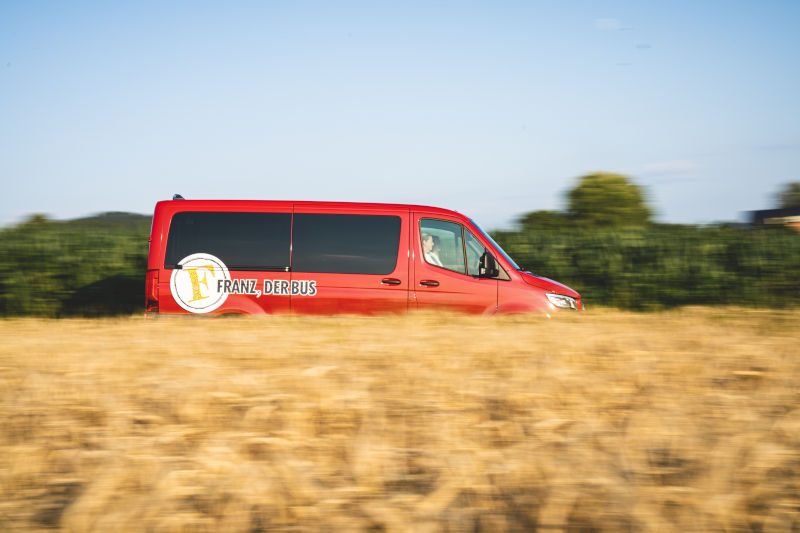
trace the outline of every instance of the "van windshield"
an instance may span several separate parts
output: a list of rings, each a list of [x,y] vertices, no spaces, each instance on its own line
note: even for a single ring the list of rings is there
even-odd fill
[[[521,272],[521,269],[511,257],[494,241],[491,236],[484,231],[481,227],[476,224],[474,220],[468,219],[473,226],[492,244],[496,251],[498,251],[509,263],[512,267]]]

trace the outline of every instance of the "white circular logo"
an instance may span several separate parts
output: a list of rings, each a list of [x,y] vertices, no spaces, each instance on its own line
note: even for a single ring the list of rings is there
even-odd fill
[[[220,259],[210,254],[204,253],[195,253],[184,258],[177,264],[182,268],[173,270],[170,281],[171,294],[180,307],[187,311],[194,313],[207,313],[217,309],[227,300],[228,293],[218,290],[221,285],[218,281],[231,279],[228,269]]]

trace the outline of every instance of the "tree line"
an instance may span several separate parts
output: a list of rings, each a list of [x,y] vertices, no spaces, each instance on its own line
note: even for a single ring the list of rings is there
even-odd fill
[[[577,185],[567,193],[568,204],[566,211],[534,211],[520,217],[518,230],[494,232],[494,237],[523,268],[567,284],[580,291],[585,303],[631,309],[656,309],[687,305],[736,305],[767,307],[800,305],[800,233],[781,227],[774,228],[727,224],[699,226],[654,223],[642,189],[625,176],[606,173],[594,173],[579,178]],[[777,196],[778,207],[800,207],[800,183],[790,183]]]
[[[645,310],[687,305],[730,305],[781,307],[800,305],[800,233],[783,228],[746,227],[730,225],[698,226],[654,223],[642,190],[625,176],[601,173],[583,176],[567,195],[568,205],[566,211],[535,211],[521,216],[517,229],[492,232],[495,239],[524,269],[566,283],[581,293],[586,304]],[[0,316],[41,316],[45,317],[100,316],[140,313],[143,309],[150,217],[125,213],[107,213],[99,216],[59,222],[37,214],[20,224],[0,230]],[[792,184],[778,197],[781,207],[800,206],[800,184]]]
[[[41,215],[35,215],[19,225],[0,230],[0,316],[40,316],[47,317],[120,315],[143,312],[144,286],[148,250],[147,246],[151,217],[126,213],[107,213],[99,216],[67,221],[55,221]]]
[[[764,307],[784,307],[800,305],[800,235],[788,229],[761,229],[720,226],[706,227],[670,225],[652,225],[643,227],[600,228],[588,231],[573,227],[537,230],[528,227],[518,231],[501,231],[494,234],[495,239],[524,269],[562,282],[578,290],[587,306],[598,305],[628,309],[647,310],[689,305],[734,305]]]

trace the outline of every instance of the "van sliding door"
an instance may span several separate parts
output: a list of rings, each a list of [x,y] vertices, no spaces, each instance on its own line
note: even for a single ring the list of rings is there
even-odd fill
[[[345,213],[329,208],[307,207],[295,204],[292,233],[292,285],[291,308],[293,314],[327,314],[342,313],[373,314],[406,312],[408,300],[408,211],[349,210]]]

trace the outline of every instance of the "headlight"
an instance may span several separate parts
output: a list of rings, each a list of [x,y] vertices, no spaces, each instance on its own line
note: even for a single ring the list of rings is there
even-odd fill
[[[552,293],[546,293],[546,296],[550,303],[559,308],[566,308],[576,310],[578,309],[576,299],[568,296]]]

